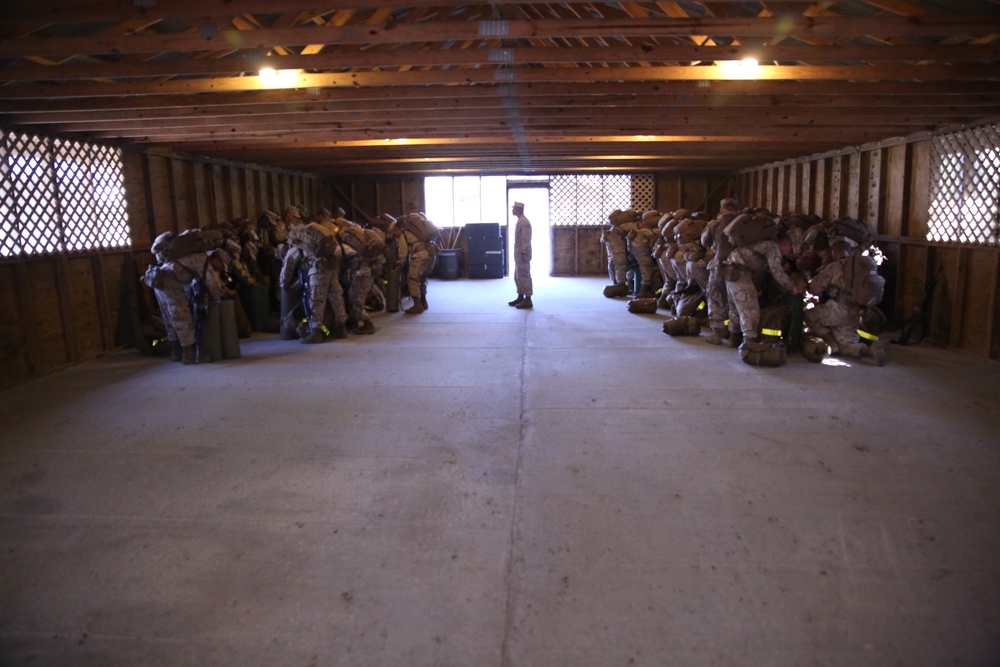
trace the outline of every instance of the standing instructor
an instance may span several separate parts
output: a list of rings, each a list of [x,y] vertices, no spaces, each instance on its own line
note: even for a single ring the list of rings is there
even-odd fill
[[[514,202],[512,209],[512,214],[517,217],[514,233],[514,278],[517,291],[517,298],[508,305],[521,309],[529,309],[533,307],[531,297],[533,292],[530,271],[530,262],[532,254],[531,243],[532,230],[530,221],[524,216],[524,204],[520,202]]]

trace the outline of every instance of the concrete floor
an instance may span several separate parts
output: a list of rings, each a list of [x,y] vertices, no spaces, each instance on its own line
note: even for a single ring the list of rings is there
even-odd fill
[[[1000,366],[926,346],[892,347],[884,369],[857,362],[816,366],[797,356],[777,370],[748,367],[729,349],[662,334],[660,315],[630,315],[624,301],[604,299],[601,278],[537,279],[534,311],[509,309],[512,280],[431,282],[429,311],[421,315],[376,314],[377,334],[309,347],[262,334],[242,343],[243,358],[191,368],[126,351],[0,393],[0,664],[54,666],[331,666],[579,667],[703,665],[884,667],[1000,664]]]

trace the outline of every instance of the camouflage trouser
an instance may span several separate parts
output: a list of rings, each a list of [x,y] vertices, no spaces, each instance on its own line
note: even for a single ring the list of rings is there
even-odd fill
[[[373,274],[370,266],[363,266],[354,270],[348,291],[348,295],[349,311],[352,318],[359,323],[363,323],[369,319],[365,310],[365,304],[374,284]]]
[[[729,319],[728,295],[725,282],[719,277],[717,268],[710,270],[705,292],[708,311],[708,324],[713,330],[725,328]],[[730,321],[733,329],[737,326],[736,321]]]
[[[183,347],[194,345],[196,341],[196,332],[195,319],[186,293],[183,284],[175,280],[170,280],[164,287],[153,289],[161,312],[168,339],[172,341],[176,341]]]
[[[434,267],[436,260],[436,256],[431,256],[429,253],[421,252],[410,255],[409,268],[407,274],[407,286],[409,295],[413,298],[418,300],[422,297],[426,297],[427,289],[427,279]]]
[[[831,334],[840,350],[834,349],[833,353],[857,358],[861,356],[866,346],[860,342],[858,331],[859,314],[856,307],[840,303],[835,300],[831,299],[822,304],[818,304],[804,311],[804,320],[812,333],[823,338],[828,341]]]
[[[515,260],[515,265],[514,280],[517,293],[529,297],[533,295],[533,286],[530,271],[530,260]]]
[[[617,237],[611,237],[605,244],[607,248],[609,256],[609,277],[615,284],[622,284],[627,282],[627,277],[628,261],[625,240]]]
[[[725,282],[727,292],[730,323],[731,329],[737,321],[745,339],[756,339],[758,335],[760,315],[760,309],[756,289],[750,271],[740,270],[734,280],[729,280]]]
[[[665,252],[656,258],[660,271],[663,276],[663,292],[672,292],[678,279],[676,271],[668,255]]]
[[[343,296],[343,291],[337,278],[337,273],[331,268],[321,265],[314,264],[308,271],[310,316],[309,321],[310,328],[316,329],[323,326],[326,308],[328,303],[332,310],[334,321],[338,323],[343,322],[347,319]]]
[[[642,284],[648,285],[655,288],[661,287],[658,278],[658,273],[657,264],[648,248],[636,248],[640,252],[634,253],[638,262],[639,266]]]
[[[707,290],[709,276],[709,272],[705,260],[688,261],[686,265],[686,270],[689,280],[693,280],[700,287],[703,292]]]

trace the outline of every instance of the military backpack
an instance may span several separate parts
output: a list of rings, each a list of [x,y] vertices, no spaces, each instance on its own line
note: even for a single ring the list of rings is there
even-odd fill
[[[290,245],[298,248],[309,254],[316,255],[330,254],[335,244],[335,235],[332,230],[318,223],[296,226],[290,231],[287,240]]]
[[[877,273],[877,264],[873,258],[863,255],[853,255],[844,259],[843,283],[837,296],[838,301],[864,306],[875,306],[881,302],[884,292],[885,279]]]
[[[427,243],[431,243],[438,238],[439,230],[433,222],[420,213],[411,213],[401,217],[397,223],[403,230],[412,234],[420,241]]]
[[[752,215],[748,213],[743,213],[734,218],[724,229],[725,234],[736,247],[748,246],[763,240],[774,239],[779,233],[778,222],[770,215],[763,213],[756,213]]]

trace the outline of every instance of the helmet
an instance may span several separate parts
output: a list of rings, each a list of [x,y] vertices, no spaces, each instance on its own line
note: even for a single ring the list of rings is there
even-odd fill
[[[169,231],[163,233],[156,237],[151,247],[151,251],[156,258],[158,263],[162,263],[168,261],[167,254],[171,244],[175,236],[173,232]]]

